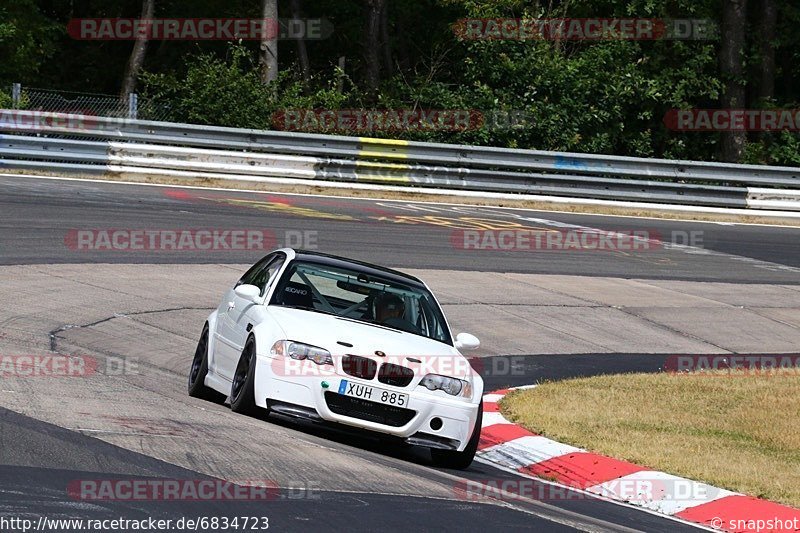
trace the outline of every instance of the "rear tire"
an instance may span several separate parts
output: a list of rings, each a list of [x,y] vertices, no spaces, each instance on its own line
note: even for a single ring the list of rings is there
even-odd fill
[[[209,330],[207,323],[203,329],[195,353],[190,370],[188,382],[188,394],[192,397],[210,400],[215,396],[214,391],[205,385],[205,379],[208,373],[208,352]]]
[[[464,451],[460,452],[451,450],[431,449],[431,456],[433,461],[436,466],[442,468],[463,470],[469,467],[473,461],[478,447],[482,426],[483,403],[482,399],[479,405],[478,415],[473,433]]]
[[[231,410],[236,413],[248,415],[253,415],[257,410],[254,391],[256,358],[256,348],[254,339],[251,336],[247,341],[240,357],[234,376],[231,389]]]

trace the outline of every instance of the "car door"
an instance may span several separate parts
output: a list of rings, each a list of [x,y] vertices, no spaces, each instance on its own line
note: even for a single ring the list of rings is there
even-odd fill
[[[241,299],[236,296],[234,289],[243,284],[252,284],[259,272],[265,268],[274,258],[276,254],[269,254],[250,268],[235,285],[226,292],[218,308],[216,327],[214,332],[215,346],[213,357],[209,356],[209,368],[216,374],[228,380],[232,379],[233,372],[232,365],[236,365],[241,349],[237,350],[232,325],[238,317],[236,307],[243,308],[242,303],[236,301]]]
[[[284,254],[271,254],[246,273],[226,295],[219,309],[218,322],[218,333],[219,347],[216,363],[215,372],[227,380],[232,380],[238,361],[249,333],[248,325],[255,326],[256,318],[254,312],[255,304],[238,296],[235,292],[235,288],[244,284],[255,285],[261,289],[261,297],[265,295],[271,282],[285,259]]]

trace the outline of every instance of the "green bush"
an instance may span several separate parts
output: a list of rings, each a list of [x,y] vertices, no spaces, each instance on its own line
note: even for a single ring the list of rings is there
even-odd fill
[[[787,166],[800,166],[800,134],[795,132],[783,131],[757,141],[748,143],[745,152],[742,162],[750,164],[765,164]]]
[[[305,130],[311,132],[560,151],[706,160],[715,155],[719,134],[669,131],[663,121],[665,113],[674,108],[708,107],[719,97],[720,81],[715,77],[716,59],[713,45],[703,42],[642,42],[618,40],[589,43],[576,43],[485,41],[463,43],[461,67],[457,72],[419,73],[412,77],[399,75],[383,83],[376,101],[336,69],[327,76],[317,75],[305,83],[291,70],[283,70],[276,81],[265,86],[258,77],[258,67],[250,51],[240,45],[231,45],[224,58],[205,52],[188,57],[183,73],[145,73],[142,77],[142,99],[166,105],[170,121],[261,129],[280,129],[279,113],[285,110],[402,109],[429,110],[469,110],[488,118],[497,113],[520,113],[524,122],[511,127],[477,127],[462,131],[427,129],[365,131],[319,127]],[[800,136],[787,132],[747,145],[746,162],[793,165],[800,164]]]
[[[12,107],[12,97],[10,91],[5,91],[7,90],[0,89],[0,109],[8,109]]]
[[[168,110],[167,120],[181,122],[245,128],[270,129],[273,125],[274,115],[281,110],[315,108],[338,109],[352,97],[348,94],[339,94],[332,83],[319,83],[318,89],[311,93],[305,92],[303,83],[294,77],[290,71],[283,71],[276,81],[267,85],[261,82],[256,65],[247,49],[239,45],[231,45],[226,58],[219,58],[212,54],[198,54],[189,58],[185,73],[179,77],[173,73],[167,74],[145,73],[141,76],[143,98],[153,101],[166,103]]]

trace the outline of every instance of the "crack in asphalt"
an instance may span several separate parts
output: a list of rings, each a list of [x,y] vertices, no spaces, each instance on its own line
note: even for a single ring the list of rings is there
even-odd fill
[[[184,306],[182,307],[140,311],[124,313],[116,313],[113,315],[93,322],[81,325],[67,324],[51,330],[48,334],[50,341],[50,350],[57,353],[57,344],[58,334],[72,329],[90,328],[101,324],[106,323],[118,318],[129,318],[137,316],[166,312],[186,311],[199,310],[197,311],[206,310],[210,311],[214,308],[204,307],[196,307]],[[148,325],[169,333],[174,333],[170,331],[141,321],[139,323]]]

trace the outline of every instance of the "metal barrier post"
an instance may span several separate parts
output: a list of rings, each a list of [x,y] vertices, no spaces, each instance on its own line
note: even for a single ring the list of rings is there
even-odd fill
[[[21,83],[12,83],[12,109],[18,109],[20,104],[21,96]]]
[[[137,93],[130,93],[128,99],[128,118],[133,120],[137,120],[138,108],[138,97]]]

